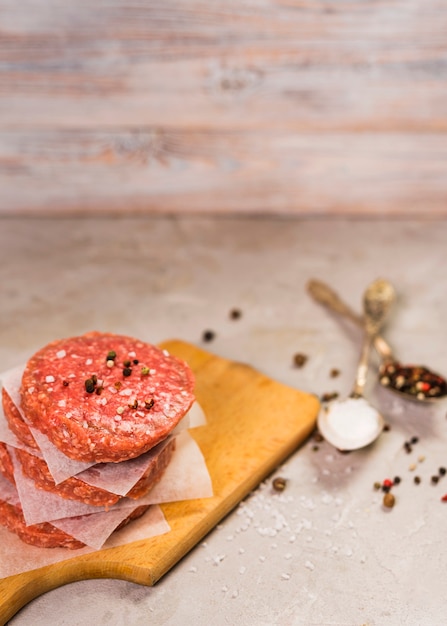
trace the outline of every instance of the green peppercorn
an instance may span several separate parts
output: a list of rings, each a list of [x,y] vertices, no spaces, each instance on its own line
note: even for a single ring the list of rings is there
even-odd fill
[[[85,389],[87,393],[93,393],[95,390],[95,385],[94,381],[90,378],[85,381]]]
[[[108,352],[106,359],[106,361],[110,360],[114,360],[116,357],[116,352],[112,350]]]

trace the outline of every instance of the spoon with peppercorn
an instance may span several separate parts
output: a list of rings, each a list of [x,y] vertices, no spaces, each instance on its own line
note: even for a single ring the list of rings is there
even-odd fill
[[[395,293],[391,284],[379,278],[366,289],[363,299],[364,317],[364,328],[365,334],[353,389],[349,397],[343,401],[335,400],[322,407],[318,417],[318,428],[325,439],[337,448],[343,451],[348,451],[362,448],[372,443],[382,432],[384,425],[384,420],[382,416],[365,398],[363,394],[367,378],[368,366],[371,348],[376,337],[383,324],[395,297]]]
[[[381,384],[405,399],[416,401],[420,403],[429,403],[447,397],[447,381],[443,377],[424,366],[411,364],[405,365],[396,360],[388,343],[381,336],[375,335],[374,346],[382,361],[379,370],[379,380]],[[316,280],[310,280],[307,286],[308,291],[314,300],[331,310],[346,317],[358,325],[364,327],[364,317],[357,315],[326,283]]]

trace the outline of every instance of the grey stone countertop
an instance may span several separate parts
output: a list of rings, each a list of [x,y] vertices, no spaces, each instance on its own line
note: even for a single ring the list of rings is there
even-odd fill
[[[86,218],[73,219],[4,219],[0,221],[0,352],[3,369],[17,365],[50,340],[95,329],[134,335],[151,342],[172,338],[182,338],[222,356],[249,363],[278,381],[318,395],[334,392],[348,396],[352,386],[362,338],[360,330],[314,303],[305,290],[311,277],[327,281],[358,311],[365,286],[378,276],[391,279],[399,296],[384,333],[402,362],[424,363],[447,374],[447,221],[174,217]],[[153,588],[119,580],[83,580],[51,591],[29,603],[10,620],[11,626],[62,624],[69,626],[86,624],[239,625],[421,626],[445,624],[447,604],[445,593],[447,504],[440,499],[447,491],[447,475],[434,484],[431,479],[447,462],[446,400],[426,408],[400,399],[377,384],[376,357],[368,380],[367,397],[383,412],[390,427],[373,446],[347,455],[311,437]],[[373,483],[398,476],[402,481],[392,489],[397,501],[392,510],[382,507],[383,494]],[[273,476],[286,477],[287,487],[281,494],[271,489]],[[309,358],[302,368],[293,365],[294,354],[303,353]],[[204,345],[203,331],[214,330],[214,340]],[[403,444],[415,436],[418,440],[408,453]],[[235,321],[228,313],[235,307],[243,314]]]

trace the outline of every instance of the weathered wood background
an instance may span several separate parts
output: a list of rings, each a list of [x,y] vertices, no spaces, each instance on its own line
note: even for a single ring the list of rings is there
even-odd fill
[[[441,0],[0,0],[0,214],[17,214],[127,211],[150,212],[224,212],[300,214],[411,215],[447,216],[447,1]]]

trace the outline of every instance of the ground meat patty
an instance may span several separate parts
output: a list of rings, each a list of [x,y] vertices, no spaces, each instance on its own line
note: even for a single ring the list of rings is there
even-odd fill
[[[119,501],[122,497],[95,486],[91,485],[76,477],[69,478],[56,485],[45,461],[23,450],[16,449],[16,454],[21,464],[24,475],[33,480],[36,487],[58,495],[63,498],[79,501],[94,506],[110,506]],[[136,499],[148,493],[153,486],[160,480],[171,459],[175,446],[175,439],[172,439],[150,462],[144,474],[126,496]],[[0,455],[0,470],[1,468],[1,453]],[[91,467],[90,472],[95,470]]]
[[[11,431],[12,431],[21,442],[35,449],[39,449],[30,430],[27,424],[25,423],[19,410],[5,389],[2,389],[2,404],[5,416]]]
[[[151,345],[130,337],[103,333],[90,333],[83,336],[55,341],[40,350],[28,361],[22,378],[21,395],[22,409],[27,419],[50,439],[56,447],[72,459],[91,462],[116,462],[137,457],[165,439],[189,409],[194,400],[194,376],[186,363]]]
[[[84,547],[85,544],[47,522],[26,526],[22,511],[20,505],[15,505],[0,500],[0,524],[20,537],[23,542],[39,547],[50,548],[61,547],[71,549],[78,549]],[[133,520],[141,517],[149,507],[148,505],[138,507],[114,530],[119,530]]]
[[[0,442],[0,472],[7,480],[13,484],[15,484],[14,475],[14,470],[12,460],[7,449],[6,444]]]

